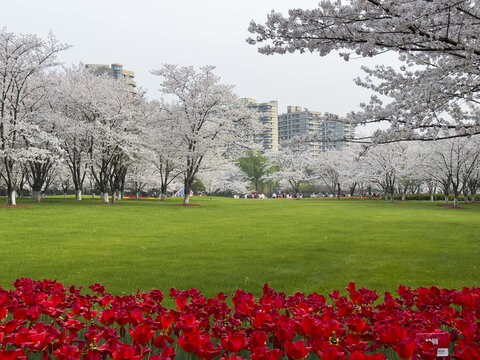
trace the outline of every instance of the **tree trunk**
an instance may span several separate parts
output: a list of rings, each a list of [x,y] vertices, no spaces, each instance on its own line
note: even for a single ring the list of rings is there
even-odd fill
[[[104,204],[105,203],[109,203],[109,199],[108,192],[106,192],[102,194]]]
[[[95,194],[96,193],[92,192],[92,199],[95,199]]]
[[[447,194],[445,194],[444,204],[447,205],[449,201],[449,195]]]
[[[458,207],[458,195],[454,195],[454,207]]]
[[[402,194],[402,201],[406,201],[406,194],[404,191]]]
[[[352,197],[354,196],[357,185],[356,183],[350,187],[350,196]]]
[[[77,189],[75,192],[76,201],[77,200],[82,200],[82,191],[81,189]]]
[[[67,199],[67,194],[65,191],[64,193],[63,196],[64,194],[64,199]]]
[[[161,185],[160,192],[160,197],[161,201],[165,201],[167,197],[167,191],[168,189],[166,183],[162,183]]]
[[[194,178],[195,177],[192,176],[184,178],[184,200],[183,204],[185,205],[189,204],[190,198],[190,193],[192,188],[192,184],[194,180]]]
[[[7,205],[12,206],[16,206],[16,190],[14,189],[12,189],[8,191],[7,201]]]
[[[475,193],[473,192],[471,192],[471,201],[472,203],[475,202]]]
[[[124,190],[119,190],[119,200],[124,200],[124,194],[125,194]]]
[[[139,194],[140,193],[136,192],[135,197],[137,199],[139,199]]]
[[[393,204],[394,200],[394,193],[393,188],[390,194],[390,200]]]
[[[41,201],[42,196],[41,191],[33,191],[33,196],[34,198],[36,203],[40,203]]]
[[[341,192],[340,183],[337,183],[338,191],[338,200],[342,199],[341,198]]]
[[[432,194],[430,194],[430,200],[433,201],[434,201],[434,195]]]
[[[112,191],[111,202],[114,203],[116,202],[116,192],[114,191]],[[108,196],[108,191],[107,194]]]

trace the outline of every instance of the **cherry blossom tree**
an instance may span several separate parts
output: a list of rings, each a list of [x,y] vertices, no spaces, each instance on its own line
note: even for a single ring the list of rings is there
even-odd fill
[[[155,187],[157,183],[155,173],[156,170],[149,158],[141,155],[148,155],[144,152],[141,152],[139,157],[134,158],[126,174],[125,184],[126,188],[131,190],[134,194],[137,199],[138,199],[141,192],[144,191],[149,190]]]
[[[314,170],[314,175],[321,183],[327,187],[328,191],[332,194],[336,194],[339,200],[341,197],[341,186],[344,185],[348,187],[350,195],[353,196],[355,190],[361,181],[359,169],[357,162],[360,150],[358,146],[350,146],[339,149],[332,149],[321,153],[313,160]]]
[[[50,153],[50,145],[46,145],[46,151],[41,153],[25,162],[25,171],[26,177],[32,191],[32,195],[36,202],[40,202],[44,191],[47,189],[54,176],[54,166],[57,160],[56,152]]]
[[[435,143],[428,164],[429,170],[432,178],[442,184],[445,196],[445,204],[448,204],[448,195],[451,188],[454,198],[454,206],[458,207],[458,200],[459,196],[462,192],[464,187],[468,186],[468,182],[477,167],[480,156],[480,151],[478,139],[474,138],[472,142],[471,139],[452,139]]]
[[[383,144],[374,146],[367,149],[359,158],[358,165],[364,172],[362,177],[380,186],[384,192],[386,199],[389,195],[392,202],[394,201],[394,195],[396,192],[402,194],[402,200],[406,200],[407,193],[413,193],[417,192],[422,188],[422,184],[426,183],[432,197],[434,191],[436,182],[431,176],[428,170],[429,155],[430,147],[427,147],[425,143],[415,142],[407,142],[399,144]]]
[[[25,188],[28,184],[28,175],[26,170],[24,166],[21,171],[21,175],[19,176],[18,177],[18,181],[16,181],[17,187],[17,194],[19,197],[23,197],[24,195]]]
[[[300,136],[287,140],[284,140],[280,145],[278,151],[272,151],[267,153],[266,155],[269,160],[271,165],[277,171],[265,176],[266,179],[270,179],[279,182],[280,186],[284,189],[291,187],[295,193],[295,196],[298,198],[300,194],[300,188],[301,184],[311,181],[312,175],[312,164],[313,162],[311,154],[307,144],[304,138]]]
[[[112,192],[111,200],[122,199],[128,167],[134,158],[135,153],[143,147],[143,135],[142,131],[147,113],[143,92],[139,91],[133,93],[125,90],[125,85],[122,80],[117,80],[106,75],[97,76],[81,64],[70,68],[64,68],[62,73],[57,74],[56,100],[52,105],[55,115],[55,132],[60,141],[63,152],[63,158],[71,172],[77,200],[82,200],[82,191],[87,174],[91,176],[96,188],[101,192],[104,202],[109,202],[108,192]]]
[[[400,144],[394,143],[392,144],[385,144],[379,145],[369,148],[363,159],[366,169],[371,181],[381,187],[384,193],[386,199],[390,196],[391,202],[394,202],[394,196],[399,177],[401,177],[402,171],[408,159],[406,155],[407,144]]]
[[[46,70],[57,65],[55,61],[56,56],[59,52],[68,48],[68,46],[58,43],[52,34],[46,41],[34,35],[18,35],[8,32],[4,29],[0,29],[0,158],[3,168],[1,175],[7,185],[7,205],[16,205],[16,196],[18,176],[21,172],[20,168],[25,162],[39,156],[46,157],[50,154],[50,151],[36,146],[38,142],[48,141],[49,134],[41,130],[36,122],[37,116],[44,108],[44,101],[48,91],[48,83],[43,75]]]
[[[184,183],[184,204],[188,204],[193,182],[198,172],[209,165],[213,165],[218,158],[237,158],[253,144],[253,135],[259,131],[260,127],[257,114],[246,107],[244,103],[235,96],[230,85],[224,85],[220,83],[220,78],[213,73],[214,67],[210,66],[201,67],[198,72],[192,67],[179,67],[175,65],[164,65],[162,69],[151,72],[155,75],[162,77],[161,90],[164,95],[172,99],[172,102],[163,101],[160,108],[165,115],[165,121],[171,123],[172,137],[179,140],[178,154]]]
[[[339,170],[340,164],[338,163],[339,157],[340,152],[335,150],[332,150],[321,153],[313,162],[315,166],[314,175],[327,189],[334,197],[337,192],[338,199],[340,199],[340,174]]]
[[[480,161],[477,161],[472,170],[472,171],[471,175],[467,181],[467,186],[470,193],[470,199],[471,203],[476,201],[476,196],[475,196],[480,186]]]
[[[122,192],[128,165],[142,144],[140,135],[144,117],[144,101],[142,93],[132,93],[125,90],[124,82],[105,76],[98,76],[84,70],[74,69],[67,77],[64,87],[64,97],[60,107],[60,122],[64,125],[59,127],[59,132],[66,155],[65,159],[71,171],[77,194],[77,198],[81,199],[81,190],[86,174],[88,165],[90,174],[103,197],[105,204],[109,202],[108,194],[110,190],[112,195],[111,199],[115,202],[115,194]]]
[[[445,0],[439,1],[421,0],[413,1],[391,0],[362,0],[340,1],[326,0],[319,3],[319,7],[311,10],[296,9],[290,10],[288,16],[275,12],[270,13],[265,24],[251,23],[249,30],[253,35],[248,41],[259,46],[259,52],[266,54],[283,54],[289,52],[317,52],[321,57],[335,51],[346,60],[353,56],[370,57],[390,51],[398,53],[402,66],[398,68],[380,65],[372,69],[366,68],[367,78],[356,82],[388,99],[385,103],[376,94],[368,104],[363,104],[361,112],[351,113],[343,120],[358,124],[387,121],[391,124],[389,130],[378,130],[373,141],[385,142],[409,139],[429,140],[480,134],[480,78],[478,69],[480,61],[480,41],[478,35],[480,28],[480,9],[477,2],[462,0]]]
[[[36,126],[42,136],[29,137],[22,134],[25,150],[31,151],[31,156],[23,161],[24,171],[28,183],[32,192],[32,195],[36,202],[40,202],[43,195],[54,177],[55,164],[59,161],[62,150],[59,145],[59,141],[54,131],[56,125],[53,120],[55,116],[49,103],[54,99],[53,90],[54,82],[51,81],[51,77],[42,77],[46,93],[42,99],[36,112],[34,120]]]
[[[52,103],[54,114],[55,131],[62,149],[62,157],[64,162],[70,171],[72,181],[75,192],[75,196],[77,200],[82,200],[82,191],[86,177],[90,167],[89,154],[93,149],[94,130],[93,130],[95,115],[99,114],[95,109],[94,104],[97,90],[102,79],[85,69],[83,65],[81,64],[68,68],[64,68],[62,73],[56,74],[55,99]]]
[[[445,167],[441,164],[437,162],[438,152],[434,154],[430,154],[429,159],[427,163],[427,168],[432,182],[439,184],[443,192],[444,196],[444,204],[447,205],[449,201],[449,197],[451,185],[451,175],[449,170],[445,171]]]
[[[63,162],[59,162],[54,165],[53,176],[54,176],[53,183],[56,188],[62,190],[65,199],[67,199],[67,195],[71,188],[73,183],[70,170],[68,166]]]
[[[250,181],[246,173],[234,163],[229,162],[225,164],[217,169],[209,171],[205,171],[199,174],[199,177],[204,185],[208,194],[212,194],[219,193],[224,194],[228,193],[235,194],[246,194],[250,189]]]
[[[402,145],[403,150],[399,156],[399,160],[397,163],[397,171],[398,175],[397,182],[399,187],[399,191],[402,195],[402,201],[406,201],[406,195],[409,190],[412,193],[420,188],[421,183],[428,178],[424,170],[426,165],[424,164],[426,147],[418,142],[411,142]]]
[[[144,137],[146,145],[144,156],[147,157],[156,170],[154,176],[159,179],[160,187],[160,198],[163,202],[167,196],[168,187],[182,174],[181,157],[178,156],[178,150],[182,144],[181,139],[177,136],[175,129],[177,125],[169,119],[168,113],[162,112],[160,104],[155,101],[150,102],[151,112],[151,116],[147,117],[145,125]]]

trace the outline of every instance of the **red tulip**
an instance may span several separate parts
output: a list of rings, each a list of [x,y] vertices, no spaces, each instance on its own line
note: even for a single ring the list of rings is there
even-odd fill
[[[338,360],[345,359],[345,353],[340,350],[339,350],[338,346],[327,346],[323,351],[319,352],[320,357],[321,355],[322,360]]]
[[[175,358],[176,354],[173,347],[165,346],[162,353],[163,357],[164,360],[172,360]]]
[[[187,303],[187,299],[185,296],[179,295],[181,296],[177,296],[175,300],[178,311],[183,312]]]
[[[20,349],[16,349],[18,350],[0,350],[0,360],[17,360],[24,359],[25,357],[23,353]]]
[[[289,327],[281,327],[276,330],[275,333],[276,338],[282,343],[289,341],[291,342],[293,340],[294,334],[291,328]]]
[[[317,319],[311,316],[304,316],[302,320],[302,328],[305,335],[305,336],[312,337],[321,336],[323,329],[322,323],[320,319]]]
[[[266,351],[264,354],[264,360],[280,360],[282,357],[283,353],[284,352],[279,349],[271,349],[273,350]]]
[[[480,346],[476,343],[468,340],[462,339],[460,339],[458,344],[456,344],[454,349],[454,353],[456,357],[462,360],[480,360]]]
[[[161,326],[160,330],[165,331],[169,330],[170,327],[174,320],[173,316],[171,316],[161,315]]]
[[[236,353],[238,352],[247,346],[247,342],[245,334],[242,332],[236,332],[234,333],[229,334],[225,337],[221,338],[221,343],[224,349],[232,353]]]
[[[166,344],[166,340],[164,336],[160,334],[153,340],[153,345],[158,348],[163,348]]]
[[[204,360],[210,360],[214,357],[218,355],[223,351],[220,347],[215,347],[211,341],[209,341],[199,348],[197,350],[195,353],[199,357]]]
[[[94,284],[89,286],[89,290],[90,288],[93,292],[97,292],[97,293],[102,295],[103,294],[105,290],[105,286],[101,285],[97,283]]]
[[[147,343],[152,338],[155,333],[156,332],[152,329],[151,325],[145,324],[141,324],[143,325],[139,325],[134,328],[129,329],[129,332],[133,339],[135,343],[143,345]]]
[[[82,353],[82,349],[76,346],[72,345],[65,344],[60,347],[53,352],[56,358],[60,360],[71,360],[80,359]]]
[[[263,331],[254,331],[250,336],[250,342],[249,340],[250,348],[253,349],[265,346],[268,338],[267,333]]]
[[[27,312],[26,309],[22,308],[19,308],[13,312],[13,318],[16,320],[25,320],[27,316]]]
[[[289,341],[285,342],[284,347],[285,345],[285,350],[289,358],[294,359],[303,359],[307,356],[311,349],[311,347],[305,347],[305,344],[303,340],[299,340],[299,341],[293,343]]]
[[[102,311],[101,314],[98,319],[100,323],[101,323],[106,326],[108,326],[114,323],[116,319],[116,312],[112,309],[106,309]]]
[[[397,345],[393,346],[393,348],[402,359],[409,359],[413,356],[415,345],[415,339],[413,338],[408,338],[403,340],[399,343]]]
[[[0,321],[4,321],[2,320],[5,319],[8,313],[7,309],[3,306],[0,306]]]
[[[219,359],[222,360],[247,360],[239,356],[237,356],[233,354],[232,354],[228,357],[227,358],[227,354],[225,354]]]
[[[401,326],[394,324],[390,324],[392,325],[387,325],[382,327],[377,330],[379,338],[378,341],[382,344],[389,346],[395,345],[396,344],[404,339],[406,335],[406,330]]]
[[[102,308],[106,308],[112,301],[112,295],[108,294],[106,294],[100,299],[99,303]]]
[[[351,352],[349,358],[349,360],[366,360],[368,359],[368,355],[366,355],[363,351],[359,350],[354,350],[356,351]]]
[[[140,354],[137,355],[134,347],[117,341],[113,347],[112,350],[112,358],[115,360],[137,360],[142,358],[143,356]]]
[[[178,338],[178,344],[181,348],[187,352],[195,352],[199,348],[206,344],[210,339],[210,335],[203,333],[186,333]]]

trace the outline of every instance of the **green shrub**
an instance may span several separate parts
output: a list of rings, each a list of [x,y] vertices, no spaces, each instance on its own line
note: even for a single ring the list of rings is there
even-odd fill
[[[430,195],[431,194],[425,193],[419,193],[417,194],[406,194],[406,200],[431,200]],[[442,193],[438,193],[440,194],[434,194],[434,200],[437,201],[443,201],[445,197],[446,196]],[[395,194],[394,197],[395,200],[401,200],[402,198],[402,194]],[[449,194],[449,201],[453,201],[454,197],[453,194]],[[464,197],[462,193],[459,196],[459,201],[464,201]],[[480,201],[480,194],[476,194],[475,199],[476,201]],[[468,201],[472,201],[470,199],[470,193],[468,196]]]

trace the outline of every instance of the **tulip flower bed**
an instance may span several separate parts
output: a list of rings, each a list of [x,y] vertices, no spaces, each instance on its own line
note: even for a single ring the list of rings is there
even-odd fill
[[[27,278],[14,281],[15,290],[0,290],[0,359],[56,358],[61,359],[162,359],[189,358],[239,360],[248,358],[256,360],[302,359],[308,357],[329,360],[349,359],[353,360],[397,358],[408,359],[480,359],[480,353],[480,288],[464,288],[460,291],[432,287],[413,290],[399,286],[397,298],[386,292],[382,303],[375,291],[363,288],[357,290],[354,283],[349,283],[347,296],[341,296],[337,290],[327,297],[314,293],[306,296],[302,292],[290,296],[276,292],[265,284],[262,295],[257,301],[252,294],[238,289],[232,297],[231,307],[225,294],[219,293],[215,298],[206,298],[196,289],[181,291],[172,288],[169,294],[177,305],[173,310],[162,307],[163,293],[159,290],[124,296],[114,296],[106,292],[103,286],[96,284],[89,287],[93,293],[85,295],[81,293],[81,288],[67,287],[55,281],[34,281]]]

